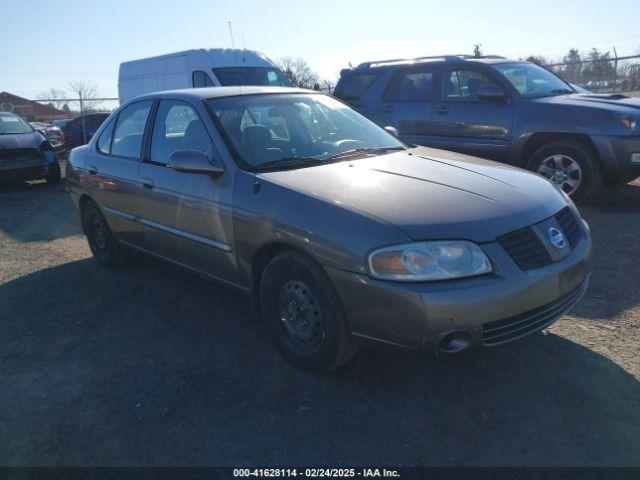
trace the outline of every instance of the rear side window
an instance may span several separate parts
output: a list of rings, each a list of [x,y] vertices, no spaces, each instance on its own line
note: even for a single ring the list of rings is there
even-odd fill
[[[152,103],[151,101],[145,101],[132,104],[120,111],[114,131],[111,148],[111,154],[133,159],[139,159],[140,157],[144,132],[147,119]]]
[[[115,124],[115,119],[110,121],[101,134],[98,140],[97,145],[98,151],[104,154],[110,154],[112,136]]]
[[[357,99],[365,92],[378,76],[377,72],[355,72],[345,75],[340,81],[340,86],[334,93],[335,96],[342,99],[347,100]]]
[[[203,71],[194,71],[192,76],[193,84],[193,88],[200,88],[214,86],[212,81],[207,73]]]
[[[383,100],[389,102],[427,102],[431,97],[433,73],[429,71],[420,71],[403,69],[394,74],[384,95]]]

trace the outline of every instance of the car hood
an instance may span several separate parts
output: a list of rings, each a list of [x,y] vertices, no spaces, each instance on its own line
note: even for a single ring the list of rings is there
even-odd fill
[[[439,239],[467,239],[479,242],[491,241],[501,234],[521,228],[552,216],[567,205],[565,198],[546,179],[515,167],[450,152],[422,147],[409,150],[355,160],[293,170],[259,173],[260,178],[360,213],[375,217],[398,227],[414,240]]]
[[[628,109],[635,110],[640,110],[640,99],[628,97],[620,94],[572,94],[545,98],[549,103],[558,104],[563,104],[573,106],[581,106],[593,108],[598,107],[614,111],[620,111]]]
[[[25,148],[33,148],[38,149],[44,140],[43,136],[37,132],[30,132],[32,133],[18,134],[8,134],[0,135],[0,150],[18,149]]]

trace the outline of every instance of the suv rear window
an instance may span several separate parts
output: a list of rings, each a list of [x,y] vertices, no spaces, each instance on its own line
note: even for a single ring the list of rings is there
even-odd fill
[[[346,100],[356,99],[360,97],[374,81],[378,75],[376,72],[361,72],[359,73],[355,72],[346,75],[342,77],[334,93],[336,97]]]

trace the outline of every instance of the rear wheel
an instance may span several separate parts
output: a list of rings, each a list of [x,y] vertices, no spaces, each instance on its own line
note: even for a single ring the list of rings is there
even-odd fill
[[[273,342],[284,357],[297,367],[310,371],[328,371],[337,368],[350,360],[358,352],[348,329],[346,317],[336,291],[328,276],[315,262],[304,255],[296,252],[286,252],[273,259],[266,267],[260,283],[260,302],[262,313],[268,325]]]
[[[588,148],[578,142],[567,140],[563,140],[550,143],[537,150],[529,161],[528,168],[545,177],[554,183],[572,198],[574,202],[581,203],[596,196],[602,187],[603,177],[596,155]]]
[[[113,267],[118,265],[122,257],[122,248],[118,243],[100,210],[94,202],[89,201],[83,209],[82,221],[84,230],[91,250],[97,262],[104,267]]]

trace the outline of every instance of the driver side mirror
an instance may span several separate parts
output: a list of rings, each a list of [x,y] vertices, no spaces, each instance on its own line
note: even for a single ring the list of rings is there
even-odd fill
[[[501,86],[495,85],[482,85],[479,89],[478,93],[478,97],[480,100],[497,102],[506,101],[507,97],[505,92]]]
[[[391,134],[396,137],[398,137],[399,134],[397,129],[395,127],[391,126],[385,126],[384,129]]]
[[[217,160],[210,160],[208,156],[203,152],[198,150],[180,150],[173,152],[170,156],[168,166],[177,171],[187,173],[195,173],[206,174],[215,178],[221,176],[224,171],[224,166]]]

